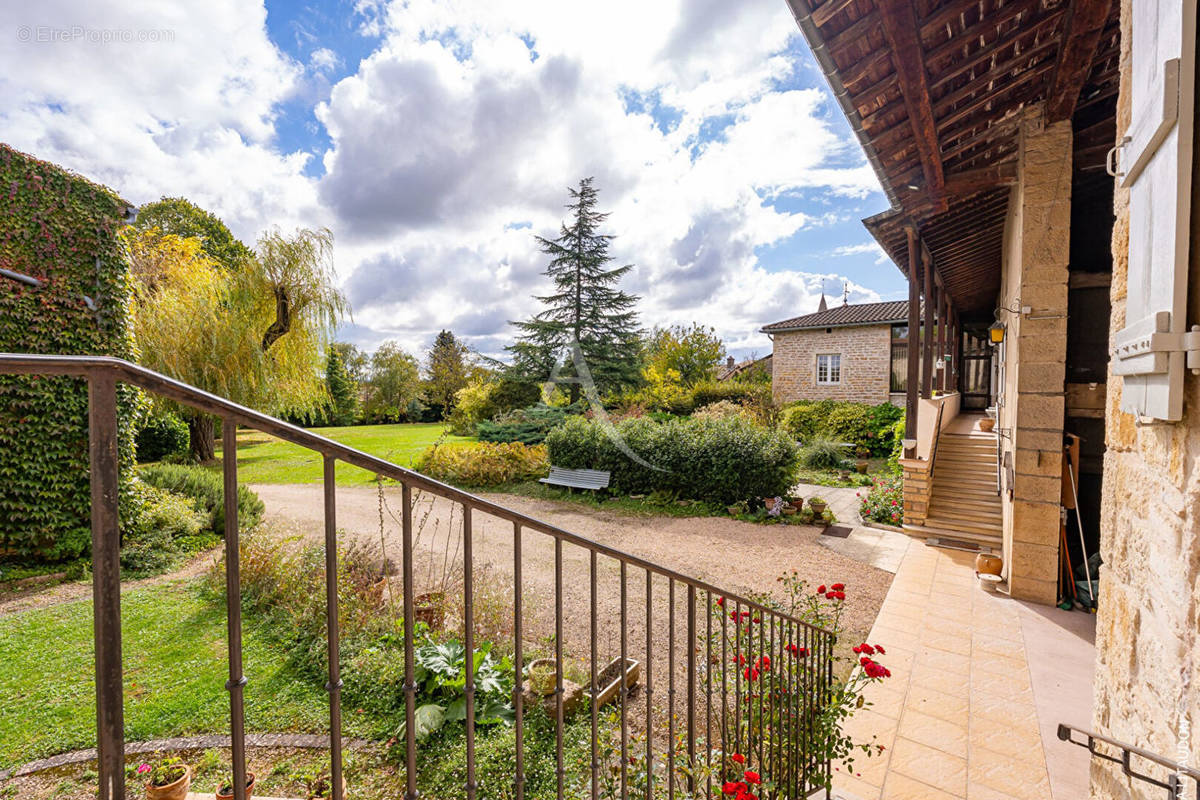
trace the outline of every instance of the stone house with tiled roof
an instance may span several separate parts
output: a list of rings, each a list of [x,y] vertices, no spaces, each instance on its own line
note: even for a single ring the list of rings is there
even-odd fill
[[[890,401],[903,405],[907,374],[908,301],[850,304],[829,308],[823,295],[817,312],[769,324],[760,329],[772,338],[772,382],[774,399],[778,404],[799,400],[846,400],[876,404]]]

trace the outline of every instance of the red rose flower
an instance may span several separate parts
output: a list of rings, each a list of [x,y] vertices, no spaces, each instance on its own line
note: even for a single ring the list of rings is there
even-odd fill
[[[844,600],[846,596],[844,591],[838,591],[833,592],[835,598],[839,600]]]
[[[817,593],[820,594],[824,594],[826,591],[826,586],[823,584],[817,588]]]
[[[830,588],[834,590],[844,590],[845,586],[841,583],[833,583]]]
[[[738,787],[737,783],[731,782],[725,782],[722,787],[722,793],[728,795],[733,795],[738,793]]]
[[[886,652],[883,647],[879,645],[875,645],[875,650],[880,654],[886,654]]]
[[[718,607],[723,607],[725,602],[725,598],[723,596],[718,598],[717,603]]]
[[[745,764],[745,756],[739,753],[735,753],[730,756],[732,761],[738,764]]]
[[[748,770],[744,772],[745,781],[748,783],[754,785],[761,785],[761,779],[759,774],[753,771]]]

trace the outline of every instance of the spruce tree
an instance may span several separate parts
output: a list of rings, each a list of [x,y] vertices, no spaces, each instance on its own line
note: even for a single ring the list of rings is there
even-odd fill
[[[430,404],[436,408],[443,419],[448,418],[455,405],[455,394],[467,385],[470,366],[467,359],[469,351],[466,345],[449,330],[442,330],[438,334],[427,356],[426,369],[426,396]]]
[[[553,294],[536,297],[546,308],[527,321],[513,323],[520,331],[517,343],[507,348],[513,355],[515,369],[528,380],[543,381],[550,379],[560,358],[565,358],[558,374],[574,378],[579,374],[573,356],[576,346],[598,391],[603,393],[636,383],[639,375],[640,333],[635,305],[639,298],[617,288],[620,281],[632,268],[632,264],[610,268],[609,244],[616,237],[598,232],[608,214],[596,211],[597,193],[590,177],[582,179],[578,189],[569,189],[571,200],[567,205],[574,219],[563,223],[557,239],[536,238],[542,252],[551,258],[544,274],[553,280]],[[571,401],[578,400],[583,389],[578,382],[571,384]]]

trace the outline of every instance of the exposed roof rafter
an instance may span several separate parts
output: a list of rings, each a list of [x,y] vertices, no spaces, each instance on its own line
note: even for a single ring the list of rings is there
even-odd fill
[[[1082,89],[1090,71],[1092,61],[1112,8],[1112,0],[1073,0],[1067,19],[1063,43],[1047,96],[1046,107],[1046,118],[1049,123],[1069,119],[1074,112]]]

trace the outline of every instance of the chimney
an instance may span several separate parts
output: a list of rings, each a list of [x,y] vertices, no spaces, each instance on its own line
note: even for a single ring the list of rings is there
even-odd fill
[[[735,365],[735,360],[733,356],[728,356],[727,360],[726,365],[728,369],[732,369]]]

